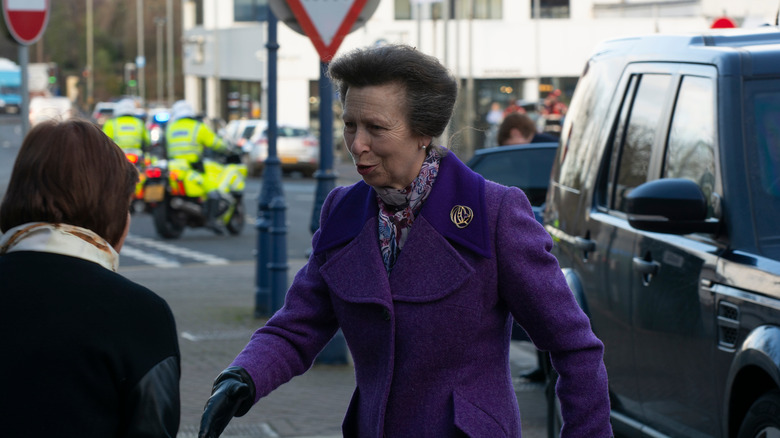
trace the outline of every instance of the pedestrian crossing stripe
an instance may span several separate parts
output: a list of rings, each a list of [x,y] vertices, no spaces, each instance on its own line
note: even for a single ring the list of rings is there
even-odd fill
[[[149,238],[139,237],[141,236],[128,235],[122,248],[121,255],[158,267],[165,268],[171,268],[180,267],[182,263],[173,258],[169,258],[162,255],[153,253],[137,248],[139,246],[150,248],[163,253],[192,260],[209,265],[226,265],[230,263],[228,259],[162,242]]]
[[[124,244],[121,250],[121,256],[126,257],[161,268],[173,268],[180,267],[182,264],[177,261],[134,248],[126,244]]]

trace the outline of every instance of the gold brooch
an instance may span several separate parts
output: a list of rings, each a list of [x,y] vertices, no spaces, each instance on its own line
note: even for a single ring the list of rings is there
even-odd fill
[[[461,205],[457,205],[452,208],[450,213],[450,217],[452,222],[459,228],[464,228],[469,225],[469,224],[473,218],[473,213],[472,209],[466,206]]]

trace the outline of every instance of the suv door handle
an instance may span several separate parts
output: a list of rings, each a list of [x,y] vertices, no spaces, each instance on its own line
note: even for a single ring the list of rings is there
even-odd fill
[[[633,265],[635,270],[643,274],[650,275],[654,275],[658,272],[660,265],[658,262],[645,260],[640,257],[633,257]]]
[[[593,252],[596,246],[594,241],[586,238],[580,237],[575,237],[574,241],[575,247],[579,250],[586,252]]]
[[[595,251],[596,247],[595,241],[588,239],[590,238],[578,237],[574,237],[574,247],[583,252],[582,258],[583,262],[587,262],[589,257],[589,253]]]
[[[644,286],[648,286],[654,275],[656,275],[660,267],[660,263],[655,261],[650,260],[646,260],[640,257],[633,257],[633,266],[635,270],[642,274],[642,281]]]

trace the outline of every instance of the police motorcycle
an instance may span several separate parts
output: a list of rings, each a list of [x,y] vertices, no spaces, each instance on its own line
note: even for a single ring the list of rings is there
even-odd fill
[[[151,213],[156,232],[162,237],[168,239],[175,239],[180,237],[186,227],[196,228],[207,226],[210,208],[216,208],[215,218],[219,226],[232,235],[241,234],[245,221],[245,208],[243,202],[243,195],[247,174],[247,168],[241,161],[240,150],[232,147],[226,152],[207,152],[201,164],[195,164],[196,170],[188,161],[180,159],[156,159],[145,170],[145,181],[143,193],[146,209]],[[207,193],[206,186],[218,187],[211,196]]]
[[[140,154],[135,151],[126,151],[125,155],[128,160],[129,161],[136,166],[139,174],[139,178],[134,191],[133,196],[131,213],[143,211],[146,209],[146,204],[144,198],[144,191],[146,176],[146,167],[150,164],[150,160],[141,153]]]

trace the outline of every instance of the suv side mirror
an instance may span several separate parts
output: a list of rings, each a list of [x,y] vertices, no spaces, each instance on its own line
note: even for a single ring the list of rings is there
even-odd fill
[[[672,234],[686,234],[698,232],[705,233],[717,233],[719,227],[718,221],[707,221],[707,203],[704,194],[696,183],[688,179],[667,178],[647,182],[637,187],[626,196],[626,212],[631,226],[640,230]]]

